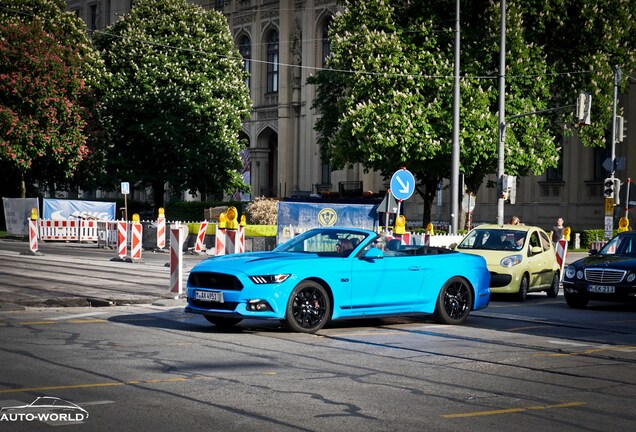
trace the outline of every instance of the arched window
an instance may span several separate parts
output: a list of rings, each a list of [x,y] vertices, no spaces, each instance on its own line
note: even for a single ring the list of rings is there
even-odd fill
[[[330,17],[325,20],[322,27],[321,40],[322,45],[321,48],[322,59],[321,57],[321,66],[325,68],[327,60],[331,52],[331,45],[330,41],[328,37],[328,30],[332,23],[332,18]]]
[[[279,67],[279,36],[277,31],[271,30],[267,39],[267,80],[266,93],[278,93]]]
[[[250,76],[251,70],[251,43],[250,39],[246,34],[240,37],[238,45],[239,45],[239,54],[243,57],[244,63],[244,70],[248,75],[245,82],[249,90],[250,88]]]

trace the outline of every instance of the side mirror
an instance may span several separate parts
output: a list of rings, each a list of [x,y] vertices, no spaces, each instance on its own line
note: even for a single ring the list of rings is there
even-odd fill
[[[589,251],[589,255],[593,256],[598,254],[599,251],[596,249],[590,249]]]
[[[455,250],[457,248],[458,244],[459,243],[454,242],[452,243],[451,243],[449,247],[451,250]]]
[[[371,248],[365,252],[361,258],[365,260],[370,260],[382,259],[384,258],[384,254],[382,250],[377,248],[371,247],[373,248]]]
[[[543,250],[542,249],[540,246],[535,246],[531,248],[531,253],[534,255],[542,253]]]

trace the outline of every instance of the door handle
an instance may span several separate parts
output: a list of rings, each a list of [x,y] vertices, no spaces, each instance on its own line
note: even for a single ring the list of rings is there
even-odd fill
[[[410,266],[408,269],[408,270],[413,271],[421,271],[421,267],[415,266]]]

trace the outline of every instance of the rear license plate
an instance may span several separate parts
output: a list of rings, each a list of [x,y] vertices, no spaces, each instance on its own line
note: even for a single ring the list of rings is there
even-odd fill
[[[596,293],[611,294],[615,293],[615,287],[613,286],[593,285],[589,285],[588,288],[588,292]]]
[[[223,293],[221,292],[203,291],[195,291],[195,300],[224,303],[223,297]]]

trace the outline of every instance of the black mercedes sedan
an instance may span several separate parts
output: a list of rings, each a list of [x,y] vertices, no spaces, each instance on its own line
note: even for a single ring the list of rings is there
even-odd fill
[[[636,231],[626,231],[615,236],[599,251],[591,250],[589,256],[573,263],[565,269],[563,281],[563,288],[566,301],[569,306],[575,308],[585,308],[590,300],[621,302],[636,301]]]

